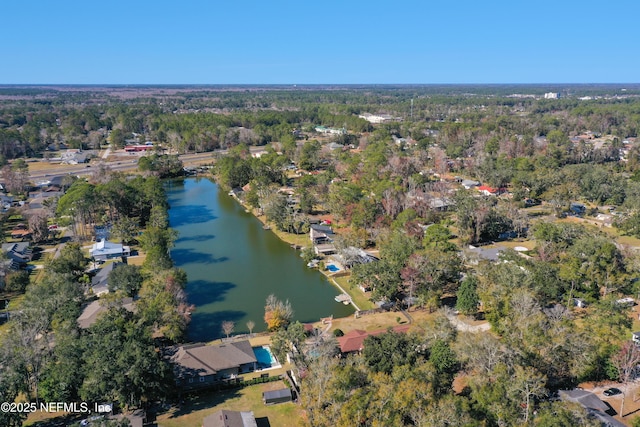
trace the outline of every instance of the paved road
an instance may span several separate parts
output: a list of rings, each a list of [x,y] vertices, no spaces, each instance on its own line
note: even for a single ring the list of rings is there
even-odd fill
[[[30,180],[37,181],[47,178],[69,174],[82,176],[87,175],[91,175],[97,166],[95,164],[65,165],[60,164],[59,167],[46,170],[30,172]],[[128,171],[132,171],[137,169],[137,164],[138,156],[122,156],[121,159],[108,162],[106,161],[101,162],[108,166],[111,170],[123,172]],[[185,165],[201,162],[209,160],[213,160],[214,154],[222,155],[226,154],[227,150],[221,150],[214,152],[179,155]],[[252,149],[261,149],[258,147],[252,147]]]

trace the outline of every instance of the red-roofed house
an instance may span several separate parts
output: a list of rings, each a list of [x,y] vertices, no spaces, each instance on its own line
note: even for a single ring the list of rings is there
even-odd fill
[[[337,338],[341,353],[344,354],[361,352],[364,347],[364,340],[369,336],[373,336],[382,334],[388,332],[388,329],[382,329],[369,332],[361,330],[353,330],[340,337]],[[409,325],[402,325],[390,329],[394,332],[399,333],[405,333],[409,330]]]
[[[477,189],[480,192],[484,195],[488,196],[493,195],[497,195],[498,191],[497,189],[487,186],[483,185],[482,186],[478,186]]]

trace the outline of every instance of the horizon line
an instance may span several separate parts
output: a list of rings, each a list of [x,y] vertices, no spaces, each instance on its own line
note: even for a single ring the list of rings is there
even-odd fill
[[[292,87],[305,86],[509,86],[511,85],[518,86],[561,85],[578,85],[582,86],[589,85],[640,85],[640,82],[537,82],[517,82],[502,83],[498,82],[488,83],[476,83],[472,82],[464,83],[0,83],[0,87],[15,86],[86,86],[93,87],[116,86],[205,86],[230,86],[234,87],[245,86],[288,86]]]

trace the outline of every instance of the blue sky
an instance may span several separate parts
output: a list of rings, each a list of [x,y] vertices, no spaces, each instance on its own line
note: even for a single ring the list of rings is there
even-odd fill
[[[44,0],[9,0],[2,4],[3,23],[0,27],[0,84],[348,84],[515,83],[636,83],[640,81],[639,34],[636,23],[640,5],[637,0],[592,1],[554,0],[467,1],[443,0],[352,1],[218,0],[112,0],[108,1]]]

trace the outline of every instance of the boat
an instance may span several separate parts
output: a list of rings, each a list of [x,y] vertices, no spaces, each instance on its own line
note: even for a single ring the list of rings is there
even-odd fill
[[[264,226],[263,224],[263,229],[266,230],[270,230],[271,228],[270,226],[265,224]]]

